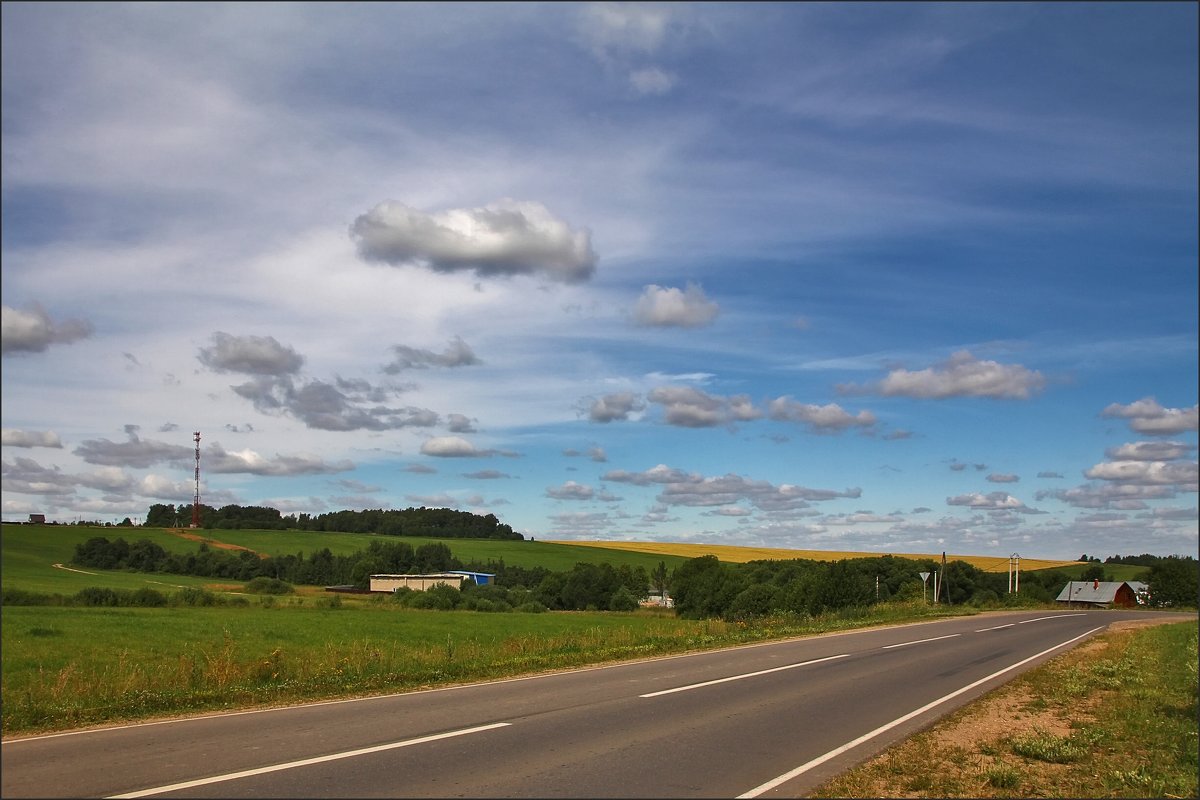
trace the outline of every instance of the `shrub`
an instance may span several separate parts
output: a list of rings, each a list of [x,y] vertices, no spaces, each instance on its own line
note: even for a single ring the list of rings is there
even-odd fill
[[[290,584],[277,578],[262,576],[251,579],[245,586],[245,591],[254,594],[279,595],[290,594],[294,592],[294,587]]]
[[[172,605],[195,606],[215,606],[221,604],[221,599],[213,593],[205,589],[194,587],[186,587],[172,594],[170,601]]]
[[[637,609],[639,605],[637,599],[627,587],[621,585],[612,595],[609,605],[609,610],[614,611],[632,611]]]
[[[530,600],[519,605],[514,609],[516,612],[525,613],[544,613],[549,610],[545,605],[534,600]]]
[[[86,587],[75,594],[73,598],[75,604],[83,606],[118,606],[120,597],[113,589],[100,587]]]
[[[136,590],[129,595],[129,605],[147,607],[160,607],[167,605],[167,598],[163,593],[149,587],[143,587]]]

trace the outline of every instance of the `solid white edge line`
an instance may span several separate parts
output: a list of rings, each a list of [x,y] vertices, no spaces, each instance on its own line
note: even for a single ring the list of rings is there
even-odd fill
[[[743,798],[755,798],[766,792],[887,731],[902,724],[951,699],[1049,653],[1103,629],[1106,626],[1100,626],[1049,648],[978,680],[908,713],[763,784],[738,796],[739,800]]]
[[[1074,614],[1062,614],[1025,620],[1020,621],[1015,624],[1024,624],[1052,619],[1077,616],[1082,616],[1085,614],[1079,613]]]
[[[503,722],[427,736],[365,748],[237,772],[110,796],[114,799],[125,798],[138,798],[196,787],[331,761],[348,758],[450,738],[507,726],[512,723]]]
[[[744,679],[819,663],[846,657],[850,654],[841,654],[833,656],[826,657],[748,673],[692,684],[640,695],[639,698],[651,698],[668,694],[690,690],[732,681]]]
[[[937,637],[912,641],[885,646],[880,649],[892,649],[917,644],[941,640],[960,636],[961,634],[956,633]]]

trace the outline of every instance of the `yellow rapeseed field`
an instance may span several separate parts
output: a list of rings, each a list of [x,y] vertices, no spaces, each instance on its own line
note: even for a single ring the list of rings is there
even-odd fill
[[[809,550],[688,543],[616,541],[560,541],[555,543],[597,547],[663,555],[682,556],[692,558],[712,554],[723,562],[742,563],[757,560],[776,560],[803,559],[828,561],[889,555],[912,559],[932,559],[940,562],[941,554],[919,554]],[[1009,568],[1009,557],[946,554],[947,561],[961,560],[987,572],[1007,572]],[[1021,570],[1035,570],[1076,565],[1080,562],[1027,558],[1020,558]]]

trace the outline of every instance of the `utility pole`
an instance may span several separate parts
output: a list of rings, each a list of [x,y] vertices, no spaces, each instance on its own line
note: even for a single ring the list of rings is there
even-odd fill
[[[198,431],[193,433],[195,445],[195,487],[191,528],[196,529],[200,527],[200,445],[201,435]]]
[[[944,550],[942,554],[941,571],[941,577],[939,582],[938,591],[939,592],[943,590],[945,581],[946,555]],[[947,605],[950,601],[948,590],[947,593]]]
[[[1009,565],[1009,593],[1019,593],[1019,566],[1020,556],[1016,553],[1010,554]]]

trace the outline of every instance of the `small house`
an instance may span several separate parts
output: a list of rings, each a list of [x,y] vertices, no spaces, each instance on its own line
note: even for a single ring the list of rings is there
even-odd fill
[[[31,513],[29,516],[29,524],[45,524],[46,518],[44,514],[39,514]]]
[[[1089,581],[1069,581],[1055,601],[1069,605],[1076,605],[1099,608],[1120,607],[1134,607],[1145,601],[1147,587],[1144,583],[1133,581],[1108,582],[1096,580]]]

